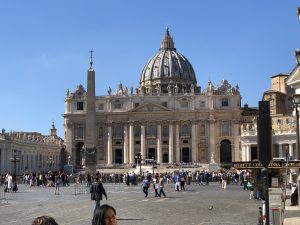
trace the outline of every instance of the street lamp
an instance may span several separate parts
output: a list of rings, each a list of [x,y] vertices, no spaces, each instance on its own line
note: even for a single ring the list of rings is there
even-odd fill
[[[297,65],[300,65],[300,49],[297,49],[295,52],[295,54]]]
[[[142,175],[141,165],[142,163],[142,157],[141,153],[137,153],[139,154],[136,154],[135,158],[137,163],[137,166],[141,167],[140,168],[140,175]]]
[[[51,169],[54,163],[54,161],[52,157],[49,157],[49,158],[46,162],[51,172]]]
[[[154,178],[154,168],[155,162],[154,157],[152,157],[152,175]]]
[[[13,155],[14,156],[10,158],[10,160],[13,164],[14,162],[14,174],[17,175],[17,164],[16,166],[17,162],[20,162],[20,158],[17,157],[17,152],[18,151],[14,150]]]
[[[293,97],[292,102],[293,100],[293,105],[295,110],[296,124],[296,150],[297,152],[296,156],[299,161],[300,158],[299,143],[300,143],[299,138],[299,112],[298,108],[300,105],[300,95],[298,94],[294,94]]]

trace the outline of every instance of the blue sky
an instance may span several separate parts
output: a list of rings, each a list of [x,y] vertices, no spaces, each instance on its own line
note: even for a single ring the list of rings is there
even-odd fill
[[[113,0],[107,1],[87,0],[83,1],[63,0],[42,1],[38,0],[12,0],[0,2],[0,81],[1,92],[0,129],[37,132],[48,134],[53,120],[57,128],[59,136],[63,137],[63,125],[64,101],[66,90],[74,91],[79,83],[86,87],[86,73],[89,66],[89,49],[94,49],[94,67],[96,71],[96,95],[105,95],[109,85],[115,91],[119,82],[127,86],[137,87],[143,66],[159,49],[166,25],[170,28],[177,50],[189,59],[194,68],[199,85],[204,89],[209,79],[217,86],[223,78],[233,85],[239,84],[242,97],[242,104],[247,103],[251,106],[257,106],[264,91],[270,89],[271,83],[270,77],[279,73],[289,73],[295,65],[294,51],[300,47],[300,24],[297,18],[296,9],[300,2],[292,0],[251,0],[246,1],[238,0],[186,0]]]

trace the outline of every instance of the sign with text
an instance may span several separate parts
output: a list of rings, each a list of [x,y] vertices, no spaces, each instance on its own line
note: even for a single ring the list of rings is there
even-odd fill
[[[231,166],[237,169],[248,169],[263,168],[263,166],[260,162],[256,161],[247,161],[243,162],[233,162]],[[271,161],[268,166],[268,168],[281,168],[286,167],[286,161]],[[291,168],[300,168],[300,161],[289,161],[288,163],[288,167]]]

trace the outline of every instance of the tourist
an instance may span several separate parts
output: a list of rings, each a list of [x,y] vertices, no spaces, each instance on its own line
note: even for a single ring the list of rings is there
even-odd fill
[[[61,176],[60,172],[57,172],[55,176],[55,195],[59,195],[59,190],[61,183]]]
[[[107,195],[102,183],[99,175],[97,175],[95,180],[96,180],[92,185],[90,189],[91,196],[91,200],[95,200],[95,205],[94,214],[96,210],[96,209],[100,207],[100,202],[102,199],[102,195],[104,195],[107,201]]]
[[[291,186],[291,206],[295,206],[298,205],[298,192],[297,183],[295,182],[293,182]]]
[[[47,216],[38,216],[40,217],[35,218],[33,222],[32,221],[32,225],[58,225],[58,224],[53,217]]]
[[[92,225],[115,225],[117,224],[116,219],[116,211],[113,207],[106,204],[103,205],[95,210],[94,217],[93,215]]]
[[[162,193],[165,198],[166,196],[166,195],[163,189],[164,187],[164,178],[162,174],[160,174],[159,183],[158,181],[159,191],[159,196],[160,198]]]
[[[144,194],[145,192],[145,197],[149,196],[148,195],[148,189],[150,185],[150,183],[147,177],[148,176],[144,176],[144,180],[142,182],[142,186]]]

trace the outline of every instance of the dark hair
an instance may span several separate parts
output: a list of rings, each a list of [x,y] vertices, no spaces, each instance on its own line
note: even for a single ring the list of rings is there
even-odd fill
[[[36,217],[32,223],[32,225],[58,225],[54,218],[49,216],[39,216],[41,217]]]
[[[114,210],[113,211],[115,214],[116,216],[116,211],[114,207],[113,207],[109,205],[105,204],[103,205],[102,205],[98,208],[96,208],[93,218],[92,223],[92,225],[105,225],[105,215],[108,209]]]

